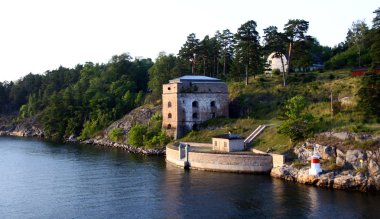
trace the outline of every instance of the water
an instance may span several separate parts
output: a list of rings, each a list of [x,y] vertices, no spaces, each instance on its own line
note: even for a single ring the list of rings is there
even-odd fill
[[[163,157],[147,157],[130,154],[117,149],[99,148],[92,146],[55,144],[36,140],[1,137],[0,142],[0,218],[254,218],[366,218],[380,217],[380,194],[369,194],[356,192],[334,191],[285,182],[281,180],[273,179],[268,176],[207,172],[191,170],[187,171],[166,164]]]

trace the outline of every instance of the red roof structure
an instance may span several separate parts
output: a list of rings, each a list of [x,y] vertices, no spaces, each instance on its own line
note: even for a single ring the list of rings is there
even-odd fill
[[[351,71],[352,76],[361,76],[368,72],[370,70],[367,68],[355,68],[357,69],[352,69],[352,73]],[[375,71],[376,73],[380,73],[380,68],[376,68]]]

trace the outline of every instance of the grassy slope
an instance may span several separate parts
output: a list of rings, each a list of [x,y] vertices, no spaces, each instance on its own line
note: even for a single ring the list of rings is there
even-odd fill
[[[277,128],[281,123],[283,118],[282,107],[286,100],[296,95],[303,95],[309,100],[310,104],[307,110],[319,121],[316,127],[316,132],[320,132],[330,130],[340,131],[344,130],[358,132],[364,131],[369,132],[380,133],[380,124],[376,123],[363,123],[362,115],[355,108],[357,100],[356,93],[359,88],[360,77],[351,77],[349,70],[341,70],[332,72],[293,74],[288,79],[289,85],[283,88],[281,78],[278,76],[268,78],[264,76],[254,78],[250,78],[250,83],[247,87],[242,83],[237,82],[229,83],[229,98],[232,103],[233,112],[237,107],[241,113],[240,117],[236,119],[226,119],[220,118],[211,120],[204,123],[200,131],[192,131],[185,136],[180,140],[187,141],[210,142],[210,137],[214,135],[230,132],[247,137],[259,124],[269,124],[270,126],[255,140],[251,146],[261,150],[265,150],[271,148],[278,153],[283,153],[293,146],[289,138],[277,133]],[[349,97],[350,104],[339,107],[332,119],[330,109],[330,93],[332,88],[333,93],[333,97],[335,101],[344,97]]]

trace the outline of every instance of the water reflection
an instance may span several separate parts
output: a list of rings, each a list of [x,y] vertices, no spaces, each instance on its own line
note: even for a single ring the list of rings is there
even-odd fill
[[[163,157],[150,157],[131,154],[121,150],[81,145],[65,145],[25,139],[0,138],[0,218],[323,218],[340,217],[344,218],[377,217],[380,213],[378,206],[380,199],[378,194],[366,194],[354,192],[335,191],[291,183],[261,175],[235,174],[199,171],[193,170],[187,171],[165,163]]]

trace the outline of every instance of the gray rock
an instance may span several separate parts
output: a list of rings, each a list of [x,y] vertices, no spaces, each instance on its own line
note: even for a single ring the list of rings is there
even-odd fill
[[[342,167],[344,166],[346,162],[345,160],[345,156],[346,156],[340,149],[336,149],[336,165]]]
[[[361,167],[362,164],[361,164],[360,160],[365,161],[367,158],[367,154],[364,152],[360,150],[349,150],[346,152],[346,156],[345,158],[346,162],[352,166],[352,167],[356,168]]]
[[[380,174],[380,168],[379,164],[372,159],[369,160],[368,171],[371,176],[376,176]]]
[[[354,180],[352,176],[348,175],[340,174],[334,178],[333,188],[338,189],[348,189],[352,188]]]
[[[342,140],[346,140],[350,138],[350,136],[351,138],[350,133],[346,132],[340,132],[336,133],[332,133],[332,137],[333,136],[337,138]]]
[[[284,166],[276,167],[272,168],[271,172],[271,176],[278,178],[280,178],[284,179],[288,181],[296,181],[298,173],[298,169],[292,167],[288,165],[282,165]]]
[[[299,160],[301,160],[305,161],[311,157],[313,153],[313,150],[311,149],[309,149],[303,146],[299,146],[301,147],[296,147],[294,148],[294,152],[297,156]]]
[[[321,146],[318,150],[320,155],[322,159],[328,159],[334,157],[336,157],[336,151],[335,147],[327,146]]]
[[[334,172],[328,172],[330,173],[323,174],[319,176],[319,181],[315,184],[320,187],[329,188],[333,187],[334,179]]]

